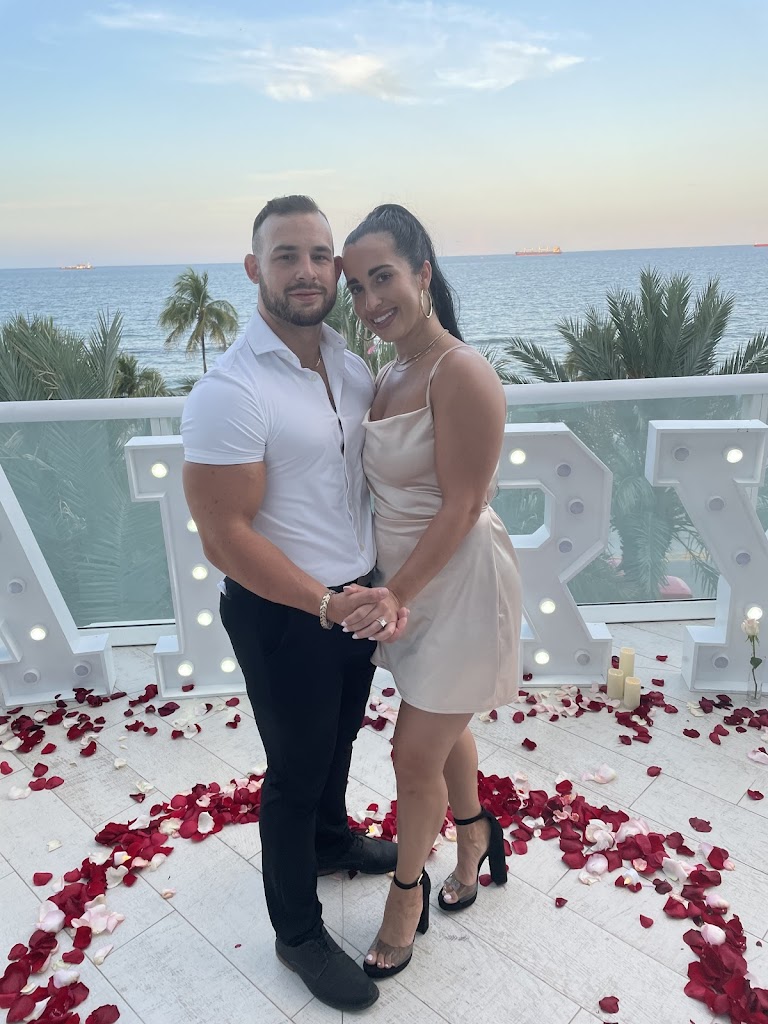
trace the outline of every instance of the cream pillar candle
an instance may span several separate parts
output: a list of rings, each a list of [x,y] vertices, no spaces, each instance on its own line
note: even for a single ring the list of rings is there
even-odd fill
[[[631,710],[635,709],[640,705],[641,691],[641,686],[640,679],[636,677],[630,676],[624,680],[624,687],[623,702],[626,708]]]
[[[607,698],[614,699],[622,700],[624,693],[624,676],[620,669],[609,668],[607,676]]]
[[[619,667],[619,671],[621,671],[625,679],[634,675],[635,657],[635,653],[634,649],[627,647],[620,648]]]

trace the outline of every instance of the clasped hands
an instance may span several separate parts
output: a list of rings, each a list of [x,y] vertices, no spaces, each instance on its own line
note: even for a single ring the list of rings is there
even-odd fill
[[[330,620],[340,624],[345,631],[352,633],[354,639],[368,638],[382,643],[393,642],[402,636],[406,628],[409,614],[408,609],[401,606],[396,596],[387,587],[369,588],[354,584],[344,587],[342,594],[334,594],[329,603],[327,615]],[[387,624],[382,627],[382,621]]]

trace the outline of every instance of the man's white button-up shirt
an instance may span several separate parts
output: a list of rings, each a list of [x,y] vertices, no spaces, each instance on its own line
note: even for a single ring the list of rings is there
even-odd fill
[[[301,366],[297,357],[274,333],[257,311],[240,337],[193,388],[184,406],[182,433],[186,462],[216,465],[234,465],[264,461],[266,468],[266,494],[253,523],[254,530],[276,545],[296,565],[325,585],[335,586],[366,574],[376,563],[370,498],[362,467],[363,418],[373,399],[373,380],[365,362],[347,349],[343,338],[324,324],[320,347],[337,412],[332,408],[322,376]]]

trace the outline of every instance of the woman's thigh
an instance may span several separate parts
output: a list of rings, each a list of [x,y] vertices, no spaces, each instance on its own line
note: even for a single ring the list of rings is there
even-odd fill
[[[401,776],[416,774],[441,774],[446,761],[454,745],[472,718],[472,714],[439,714],[418,709],[402,701],[393,740],[393,760],[396,774]]]

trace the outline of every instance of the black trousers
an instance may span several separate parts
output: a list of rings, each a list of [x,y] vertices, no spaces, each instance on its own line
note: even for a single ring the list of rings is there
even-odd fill
[[[267,770],[261,794],[260,825],[264,884],[268,912],[278,938],[292,946],[320,934],[323,909],[317,897],[317,858],[331,859],[347,850],[353,838],[348,827],[345,797],[353,742],[362,723],[374,670],[370,660],[375,645],[371,640],[354,640],[338,626],[324,631],[317,617],[290,607],[269,602],[228,579],[220,603],[221,618],[245,677],[247,692],[267,756]]]

